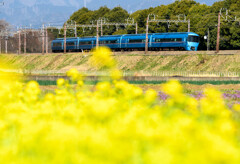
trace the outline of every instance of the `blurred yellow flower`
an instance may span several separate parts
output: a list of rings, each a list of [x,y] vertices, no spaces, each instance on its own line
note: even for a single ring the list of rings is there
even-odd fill
[[[161,163],[165,164],[178,163],[207,163],[216,164],[223,163],[236,164],[240,163],[240,146],[239,142],[240,134],[239,114],[240,106],[235,104],[232,111],[226,106],[220,92],[213,89],[206,89],[204,98],[198,101],[183,93],[183,88],[178,81],[173,80],[163,85],[163,91],[170,95],[165,104],[158,101],[158,96],[156,90],[149,90],[145,92],[140,88],[120,79],[113,60],[110,56],[110,50],[106,48],[100,48],[94,52],[93,60],[101,61],[98,66],[105,67],[111,70],[113,80],[98,82],[93,89],[88,89],[83,82],[82,76],[75,68],[66,73],[78,84],[72,86],[67,80],[61,79],[57,80],[58,88],[52,93],[42,93],[38,83],[34,81],[28,82],[25,86],[21,82],[0,80],[0,164],[40,164],[44,163],[51,164],[86,163],[97,164],[138,163],[156,164]]]
[[[96,49],[93,52],[93,54],[91,58],[90,59],[90,60],[94,67],[96,67],[98,69],[104,69],[102,68],[110,69],[115,67],[116,65],[115,61],[114,60],[111,55],[112,55],[112,54],[111,50],[107,47],[100,47]]]
[[[64,86],[65,82],[65,80],[61,78],[57,80],[57,85],[60,87]]]
[[[180,83],[176,80],[170,80],[170,81],[162,86],[163,91],[167,94],[174,97],[180,96],[183,92],[183,88]]]

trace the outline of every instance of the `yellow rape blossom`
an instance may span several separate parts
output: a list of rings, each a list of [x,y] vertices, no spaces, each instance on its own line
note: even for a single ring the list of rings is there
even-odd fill
[[[93,51],[93,55],[90,59],[91,62],[93,66],[94,66],[98,69],[102,69],[105,68],[109,69],[114,68],[116,64],[113,58],[111,57],[112,53],[110,49],[106,47],[100,47],[98,48]]]
[[[225,105],[220,92],[210,88],[204,91],[205,97],[198,101],[183,93],[183,88],[178,81],[173,80],[163,85],[162,90],[170,96],[164,104],[158,101],[157,91],[149,90],[145,92],[140,88],[120,79],[117,73],[113,73],[112,80],[99,82],[93,89],[87,89],[81,75],[75,68],[66,73],[76,84],[71,85],[67,80],[61,79],[57,81],[58,88],[52,93],[42,93],[37,82],[32,81],[24,85],[20,82],[13,81],[8,79],[0,80],[0,164],[7,164],[53,164],[57,163],[62,164],[76,164],[80,163],[95,164],[131,163],[163,164],[182,163],[187,164],[200,163],[220,164],[218,163],[235,164],[240,163],[240,146],[239,141],[240,135],[239,112],[240,106],[235,104],[232,111]],[[109,49],[100,48],[95,51],[92,59],[98,66],[107,68],[114,72],[116,68]]]

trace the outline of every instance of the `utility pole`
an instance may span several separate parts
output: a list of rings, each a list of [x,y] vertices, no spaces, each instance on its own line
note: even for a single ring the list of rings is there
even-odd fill
[[[5,52],[7,55],[8,51],[8,39],[9,38],[5,37]]]
[[[100,47],[99,46],[99,21],[97,21],[97,30],[96,43],[96,48]]]
[[[75,20],[75,37],[77,37],[77,25]]]
[[[48,54],[48,29],[46,27],[46,54]]]
[[[66,54],[66,31],[67,29],[66,24],[64,24],[64,54]]]
[[[210,49],[209,47],[210,43],[209,45],[210,37],[210,32],[208,27],[208,31],[207,44],[207,51],[211,50]]]
[[[44,51],[44,46],[45,34],[44,29],[44,25],[43,23],[42,30],[42,55],[44,55],[45,49]]]
[[[218,25],[217,38],[216,49],[216,53],[219,53],[219,49],[220,35],[220,27],[221,21],[220,23],[221,19],[221,15],[219,11],[218,18]]]
[[[20,56],[21,52],[21,30],[19,30],[19,40],[18,47],[19,45],[18,49],[19,47],[18,53]]]
[[[103,36],[103,21],[102,23],[103,20],[101,18],[101,36]]]
[[[138,25],[136,21],[136,34],[138,34]]]
[[[27,32],[25,27],[24,36],[24,54],[26,54],[26,43],[27,45],[26,40],[26,36]]]
[[[145,47],[145,54],[149,53],[148,52],[148,33],[149,19],[149,14],[147,18],[146,29],[146,34]]]
[[[190,19],[188,19],[188,31],[189,33],[191,29],[190,28]]]

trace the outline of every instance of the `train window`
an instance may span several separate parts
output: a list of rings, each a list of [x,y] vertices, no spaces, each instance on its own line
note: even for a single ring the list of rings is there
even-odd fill
[[[182,41],[182,38],[165,38],[161,39],[155,39],[155,42],[178,42]]]
[[[62,43],[53,43],[53,47],[61,47],[62,45]]]
[[[188,42],[197,42],[198,44],[199,40],[199,37],[197,36],[189,36],[188,38]]]
[[[99,41],[100,44],[112,44],[117,43],[117,40],[109,40],[105,41]]]
[[[75,43],[73,42],[67,42],[66,45],[69,46],[75,46]]]
[[[144,39],[139,39],[135,40],[129,40],[129,43],[145,43],[146,40]]]
[[[83,45],[89,45],[93,43],[90,41],[84,41],[86,42],[81,42],[78,44]]]

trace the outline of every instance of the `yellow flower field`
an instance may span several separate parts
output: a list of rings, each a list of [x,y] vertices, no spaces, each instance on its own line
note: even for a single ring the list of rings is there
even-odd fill
[[[42,94],[37,83],[33,81],[26,85],[1,73],[0,88],[0,164],[60,164],[64,163],[69,164],[79,163],[84,164],[128,164],[139,164],[202,163],[228,163],[236,164],[240,163],[240,105],[235,105],[231,111],[225,104],[220,92],[213,89],[205,89],[205,97],[198,101],[184,94],[181,84],[174,80],[164,84],[163,89],[170,97],[164,104],[158,103],[156,90],[145,91],[120,79],[122,74],[117,70],[114,62],[111,57],[111,52],[106,48],[98,48],[92,58],[93,64],[99,68],[107,68],[112,78],[97,84],[94,91],[89,90],[84,84],[84,77],[75,70],[70,70],[67,74],[78,84],[73,86],[63,79],[58,79],[58,88],[54,93]]]

